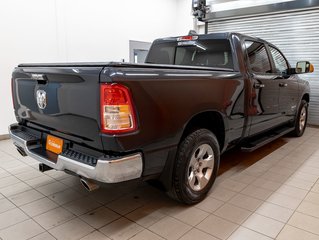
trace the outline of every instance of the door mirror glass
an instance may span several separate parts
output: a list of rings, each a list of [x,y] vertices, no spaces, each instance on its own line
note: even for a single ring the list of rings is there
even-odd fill
[[[301,62],[297,62],[296,67],[296,72],[297,74],[308,73],[312,73],[314,70],[314,66],[308,61],[299,61]]]

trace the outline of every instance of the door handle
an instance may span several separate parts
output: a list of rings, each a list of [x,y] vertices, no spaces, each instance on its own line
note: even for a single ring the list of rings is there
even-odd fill
[[[289,85],[286,83],[279,83],[279,86],[282,87],[287,87]]]
[[[256,83],[254,83],[253,87],[256,89],[264,88],[266,86],[264,84]]]

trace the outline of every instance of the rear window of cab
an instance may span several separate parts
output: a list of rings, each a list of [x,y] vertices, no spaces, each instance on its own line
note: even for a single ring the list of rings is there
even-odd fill
[[[147,63],[156,64],[183,65],[190,66],[197,66],[218,68],[222,68],[233,69],[233,61],[232,52],[231,48],[230,41],[226,39],[211,39],[207,40],[184,41],[164,42],[166,41],[155,43],[153,44],[150,50],[147,58],[145,62]]]

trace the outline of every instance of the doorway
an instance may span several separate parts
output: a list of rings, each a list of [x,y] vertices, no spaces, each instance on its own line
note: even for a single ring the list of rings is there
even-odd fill
[[[129,41],[130,57],[130,62],[133,63],[144,63],[151,45],[151,43],[149,42],[135,41],[131,40]]]

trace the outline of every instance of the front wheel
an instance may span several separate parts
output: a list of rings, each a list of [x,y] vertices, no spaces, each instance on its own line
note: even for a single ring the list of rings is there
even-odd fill
[[[210,131],[206,129],[199,129],[188,135],[181,143],[178,150],[173,173],[172,184],[172,188],[169,193],[170,196],[179,201],[188,204],[194,204],[199,202],[204,199],[207,193],[212,186],[216,178],[219,166],[220,155],[219,144],[214,134]]]
[[[302,100],[299,109],[298,114],[296,117],[295,123],[295,127],[293,131],[292,132],[293,136],[299,137],[302,136],[305,130],[307,122],[308,116],[308,103],[304,100]]]

